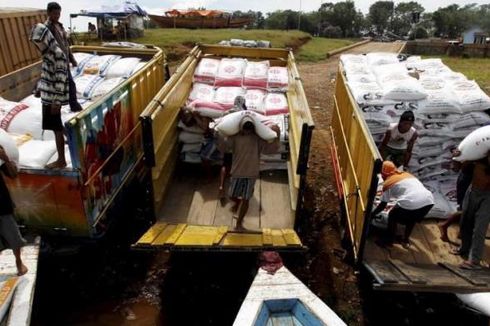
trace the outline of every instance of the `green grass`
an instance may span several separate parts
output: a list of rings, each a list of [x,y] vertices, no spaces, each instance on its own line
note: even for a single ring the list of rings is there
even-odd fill
[[[307,43],[301,47],[296,55],[297,61],[316,62],[322,60],[326,58],[326,53],[332,50],[346,46],[355,42],[353,40],[345,39],[331,39],[318,37],[314,37]]]
[[[455,71],[463,73],[467,78],[471,80],[475,80],[486,93],[490,95],[490,58],[466,58],[446,57],[441,58],[445,64]]]
[[[167,53],[167,59],[171,62],[175,62],[185,57],[193,46],[197,43],[210,44],[215,44],[222,40],[229,40],[233,38],[247,40],[266,40],[270,41],[273,47],[282,48],[288,47],[293,49],[297,60],[307,62],[316,62],[326,59],[326,53],[334,49],[346,46],[357,41],[352,39],[330,39],[317,37],[313,37],[307,33],[295,30],[286,31],[284,30],[251,30],[229,29],[167,29],[157,28],[145,30],[145,36],[130,41],[145,44],[152,44],[161,48]],[[97,40],[89,39],[84,34],[78,34],[79,41],[83,41],[90,44],[98,44]]]
[[[490,95],[490,58],[471,58],[451,57],[443,55],[445,56],[422,56],[425,58],[441,58],[444,63],[448,66],[454,71],[463,73],[467,78],[471,80],[475,80],[486,93]]]
[[[194,44],[198,43],[211,44],[215,44],[222,40],[230,40],[231,38],[257,40],[267,40],[271,41],[273,47],[277,47],[281,48],[286,47],[296,48],[312,37],[309,34],[295,30],[290,31],[270,30],[248,30],[226,29],[199,29],[195,30],[185,29],[147,29],[144,37],[132,40],[135,42],[149,44],[153,44],[165,50],[170,60],[174,60],[183,57]]]

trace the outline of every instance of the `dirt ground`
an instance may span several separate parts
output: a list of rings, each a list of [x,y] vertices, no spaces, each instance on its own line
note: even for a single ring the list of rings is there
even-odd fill
[[[310,151],[309,167],[307,181],[307,208],[312,215],[312,231],[305,243],[310,247],[308,272],[309,286],[341,316],[348,325],[363,325],[363,316],[356,274],[352,266],[343,259],[345,252],[341,246],[339,226],[339,205],[332,168],[330,151],[331,139],[329,128],[334,104],[333,98],[335,85],[335,80],[339,59],[338,55],[319,63],[309,64],[299,64],[299,70],[305,91],[315,124]],[[401,45],[397,43],[369,43],[349,50],[348,53],[362,53],[378,51],[396,51]]]

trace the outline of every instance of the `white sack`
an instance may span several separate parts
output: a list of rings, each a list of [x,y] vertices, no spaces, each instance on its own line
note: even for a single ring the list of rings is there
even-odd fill
[[[33,168],[44,169],[49,160],[56,152],[56,144],[54,140],[45,141],[37,140],[33,139],[25,143],[19,147],[19,166],[25,168]]]
[[[124,82],[124,78],[112,78],[108,79],[105,79],[99,83],[96,84],[92,90],[90,94],[90,98],[94,100],[95,100],[99,97],[101,97],[109,93],[115,88],[123,82]]]
[[[218,59],[202,58],[198,64],[194,73],[194,82],[204,83],[214,85],[220,62]]]
[[[289,82],[288,72],[287,67],[269,67],[268,72],[268,78],[267,87],[270,89],[287,90]]]
[[[484,158],[487,154],[490,149],[490,126],[484,126],[472,132],[467,136],[463,140],[458,146],[458,150],[461,151],[461,155],[453,159],[459,161],[474,160],[478,160]]]
[[[100,56],[96,55],[87,60],[81,71],[81,74],[90,74],[94,75],[99,74],[103,76],[110,65],[122,57],[118,55],[104,55]]]
[[[4,130],[0,128],[0,146],[2,146],[10,160],[14,161],[17,165],[19,161],[19,152],[16,145],[15,140]],[[4,162],[4,161],[0,159],[0,166],[2,166]]]
[[[104,74],[106,78],[117,78],[119,77],[124,78],[128,78],[134,72],[138,65],[141,60],[140,58],[132,57],[126,57],[118,60],[112,63],[109,67]]]
[[[257,112],[261,114],[265,115],[264,102],[267,93],[261,90],[253,89],[251,90],[247,90],[245,95],[244,97],[246,102],[246,106],[248,110],[256,111]]]
[[[252,111],[246,110],[244,111],[234,112],[223,117],[219,123],[215,128],[221,134],[225,136],[232,136],[237,134],[240,130],[240,122],[246,117],[252,118],[255,126],[255,131],[258,136],[263,139],[267,141],[271,141],[275,139],[277,135],[274,131],[265,125],[262,121],[266,120],[266,117]]]
[[[200,100],[208,102],[212,102],[215,96],[215,91],[213,87],[209,85],[201,83],[194,83],[194,84],[189,96],[189,100],[192,101],[199,99]]]
[[[241,87],[219,87],[216,91],[214,101],[225,109],[227,110],[233,107],[235,98],[238,96],[244,96],[245,94],[245,90]]]
[[[245,69],[247,64],[247,60],[239,58],[233,58],[229,59],[225,58],[221,60],[216,77],[215,84],[217,86],[241,86],[243,80]]]
[[[398,100],[403,100],[407,101],[414,100],[421,100],[427,98],[428,95],[417,79],[409,77],[404,79],[394,79],[390,81],[386,81],[382,85],[384,97],[387,99]],[[401,75],[396,77],[402,77]],[[395,75],[391,75],[392,77]]]
[[[261,61],[259,62],[248,62],[245,70],[243,82],[243,86],[249,88],[260,88],[264,89],[267,87],[268,75],[268,70],[270,65],[269,61]]]
[[[444,89],[445,90],[426,90],[427,98],[423,100],[419,101],[419,109],[418,113],[427,115],[434,114],[461,114],[462,112],[458,100],[453,96],[452,92],[448,91]]]
[[[285,95],[281,93],[269,93],[265,98],[264,102],[266,115],[269,115],[284,114],[289,112],[289,109],[287,100],[286,95]]]
[[[90,99],[93,91],[96,86],[104,80],[104,79],[97,75],[92,75],[89,74],[85,75],[81,75],[77,77],[73,78],[76,85],[77,93],[77,98],[81,98]]]

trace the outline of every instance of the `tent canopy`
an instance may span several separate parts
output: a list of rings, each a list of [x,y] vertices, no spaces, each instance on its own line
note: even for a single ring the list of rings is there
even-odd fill
[[[142,9],[139,5],[134,2],[128,1],[122,4],[109,6],[103,5],[100,8],[87,10],[83,10],[79,13],[74,14],[70,14],[70,17],[84,16],[91,17],[125,17],[133,14],[140,16],[147,16],[146,11]]]

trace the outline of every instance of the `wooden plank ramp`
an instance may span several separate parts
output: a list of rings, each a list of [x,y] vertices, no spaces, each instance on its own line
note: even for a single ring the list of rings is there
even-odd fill
[[[17,277],[17,269],[15,263],[15,258],[11,249],[6,249],[0,253],[0,282],[6,281],[12,277],[17,278],[17,284],[11,300],[9,311],[2,322],[2,325],[21,326],[30,325],[31,315],[36,281],[38,260],[39,256],[40,237],[36,237],[32,242],[23,247],[22,252],[22,259],[29,271],[23,276]]]
[[[305,250],[298,236],[294,230],[290,229],[258,229],[238,232],[227,226],[179,224],[174,224],[162,222],[156,222],[133,246],[134,249],[145,250],[156,250],[160,249],[167,250],[193,251],[200,250],[225,251],[260,251],[274,249],[280,251],[300,251]]]

